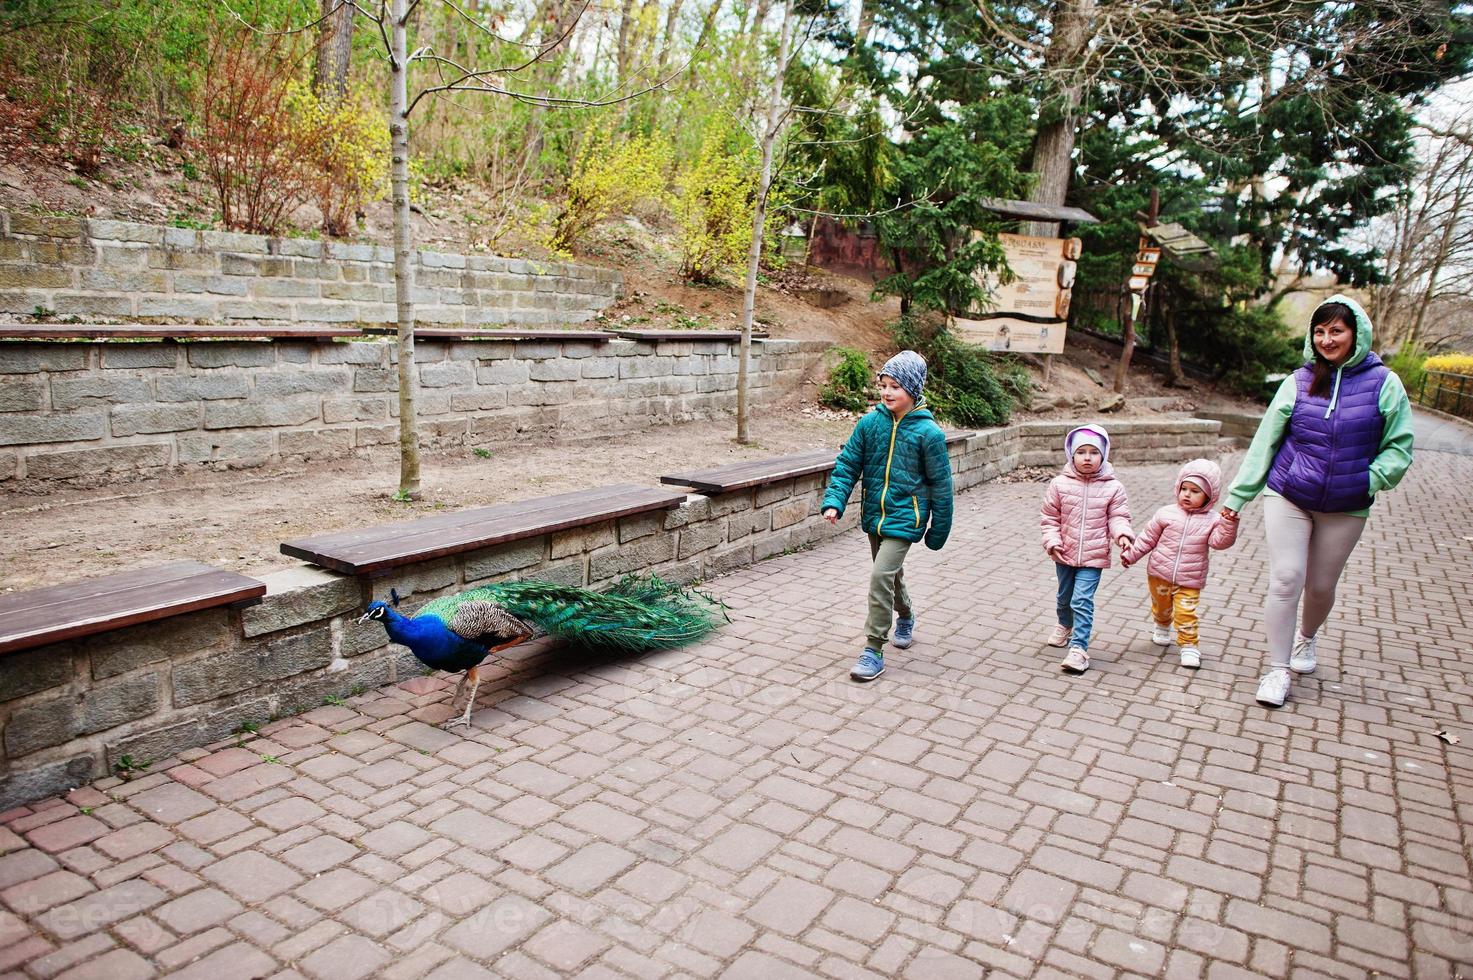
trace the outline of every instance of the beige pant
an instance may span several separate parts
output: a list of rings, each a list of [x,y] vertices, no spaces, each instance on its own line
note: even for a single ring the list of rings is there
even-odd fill
[[[867,646],[881,652],[888,638],[893,615],[908,619],[912,614],[910,599],[903,580],[903,563],[911,543],[903,540],[870,534],[869,539],[873,562],[870,584],[866,628]]]
[[[1292,651],[1298,614],[1300,630],[1305,637],[1314,637],[1333,609],[1338,581],[1365,527],[1367,518],[1349,514],[1306,511],[1281,496],[1265,495],[1265,519],[1269,556],[1269,584],[1265,602],[1264,623],[1271,667],[1287,668]]]

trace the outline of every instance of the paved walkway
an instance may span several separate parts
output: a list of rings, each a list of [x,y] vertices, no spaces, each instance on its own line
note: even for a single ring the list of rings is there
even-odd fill
[[[1452,976],[1473,963],[1473,896],[1468,827],[1473,818],[1473,584],[1473,456],[1425,452],[1402,490],[1382,500],[1352,564],[1314,677],[1297,682],[1290,705],[1274,713],[1254,704],[1265,553],[1260,505],[1247,510],[1240,547],[1217,558],[1204,602],[1203,670],[1184,672],[1146,638],[1142,573],[1110,572],[1101,588],[1093,670],[1081,679],[1061,677],[1041,639],[1050,621],[1052,577],[1033,530],[1040,484],[991,484],[959,497],[958,529],[943,553],[917,552],[908,572],[922,617],[915,649],[891,656],[887,675],[867,687],[846,680],[860,632],[868,550],[857,536],[770,561],[712,584],[732,604],[734,623],[700,648],[602,664],[538,650],[487,691],[470,736],[439,732],[448,686],[425,677],[286,720],[237,745],[189,754],[127,784],[111,780],[0,818],[0,970],[28,977],[293,977],[794,976],[1165,975],[1180,977]],[[1124,467],[1140,521],[1166,497],[1174,467]]]

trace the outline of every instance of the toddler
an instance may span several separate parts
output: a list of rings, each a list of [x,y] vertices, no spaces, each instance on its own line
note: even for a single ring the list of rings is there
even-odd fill
[[[1153,626],[1152,641],[1159,646],[1171,645],[1171,626],[1175,626],[1181,666],[1194,669],[1200,667],[1201,656],[1198,644],[1198,601],[1206,579],[1210,549],[1225,550],[1235,543],[1239,519],[1210,512],[1221,491],[1221,473],[1217,464],[1207,459],[1195,459],[1185,464],[1177,475],[1174,502],[1159,509],[1121,558],[1126,568],[1150,553],[1147,572]]]
[[[1044,551],[1055,561],[1058,585],[1056,606],[1058,621],[1047,641],[1050,646],[1069,648],[1060,666],[1065,672],[1082,673],[1089,668],[1088,650],[1094,610],[1094,597],[1103,569],[1110,566],[1112,541],[1123,549],[1131,542],[1131,520],[1125,488],[1114,476],[1109,460],[1109,438],[1104,426],[1094,423],[1072,429],[1065,438],[1066,463],[1062,472],[1049,483],[1040,518]]]

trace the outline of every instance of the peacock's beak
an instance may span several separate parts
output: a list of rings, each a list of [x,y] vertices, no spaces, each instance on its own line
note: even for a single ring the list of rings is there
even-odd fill
[[[372,617],[372,610],[366,612],[357,620],[357,624],[362,624],[368,622]]]

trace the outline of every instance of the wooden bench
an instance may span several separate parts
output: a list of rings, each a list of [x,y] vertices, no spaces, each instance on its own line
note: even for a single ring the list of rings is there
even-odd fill
[[[687,494],[654,487],[619,485],[431,516],[424,518],[281,543],[280,552],[336,571],[358,575],[377,575],[397,567],[641,513],[671,508],[683,502]]]
[[[152,339],[200,340],[220,339],[239,340],[354,338],[364,336],[358,328],[323,324],[302,323],[269,325],[247,324],[61,324],[48,323],[44,324],[6,324],[0,327],[0,338],[40,340],[115,340]]]
[[[193,561],[177,561],[155,567],[130,571],[73,583],[0,596],[0,655],[219,606],[241,607],[259,602],[268,587],[255,579]]]
[[[741,329],[708,329],[704,330],[616,328],[614,332],[624,339],[652,342],[689,341],[741,341]],[[767,339],[769,335],[766,331],[754,330],[751,337],[755,340]]]
[[[415,338],[436,339],[455,339],[471,341],[604,341],[616,338],[616,334],[610,331],[590,329],[507,329],[471,327],[415,326]],[[391,325],[365,327],[365,332],[379,336],[396,334],[396,328]]]
[[[708,469],[661,476],[660,483],[690,487],[703,494],[713,495],[829,471],[834,467],[839,451],[822,449],[801,452],[768,459],[740,462]],[[965,440],[976,433],[969,430],[946,431],[946,441],[949,446]]]

